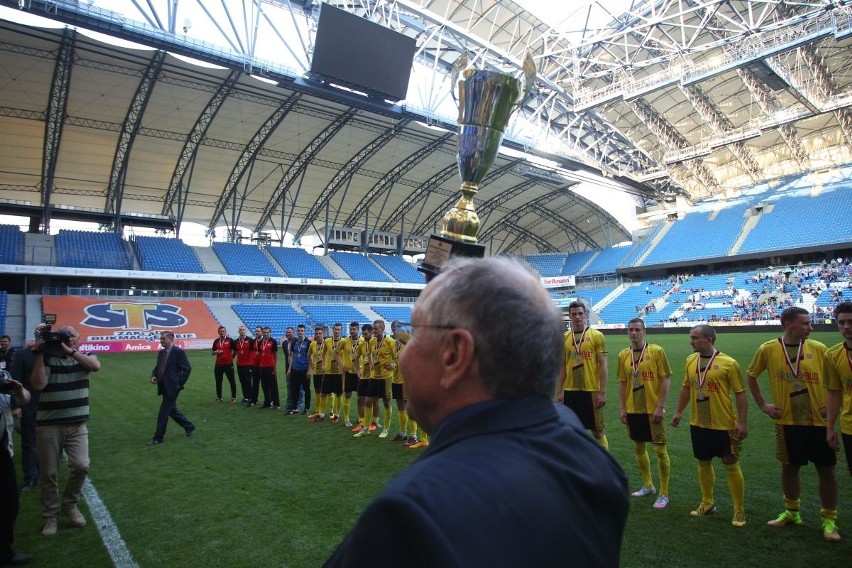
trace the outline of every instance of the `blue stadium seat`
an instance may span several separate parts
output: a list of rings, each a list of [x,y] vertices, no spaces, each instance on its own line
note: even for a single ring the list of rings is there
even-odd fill
[[[25,245],[23,232],[16,225],[0,225],[0,264],[11,264],[20,265],[24,264],[24,249]]]
[[[409,263],[398,256],[394,256],[374,254],[370,254],[368,257],[378,264],[395,279],[399,282],[421,284],[425,283],[424,275],[418,271]]]
[[[329,255],[352,279],[361,281],[382,282],[393,282],[385,273],[369,260],[368,256],[358,253],[335,251]]]
[[[149,271],[161,271],[191,273],[204,273],[205,271],[193,250],[179,239],[173,238],[145,236],[136,236],[135,243],[142,270]]]
[[[109,232],[94,232],[62,229],[58,233],[55,240],[57,266],[73,267],[130,270],[131,266],[123,239],[115,233]]]
[[[229,274],[236,275],[261,276],[281,276],[260,248],[254,245],[234,243],[223,243],[219,242],[212,245],[214,251]]]
[[[370,318],[350,305],[340,304],[301,304],[300,307],[310,318],[314,324],[323,324],[330,325],[336,322],[346,325],[350,322],[355,321],[362,323],[371,322]]]
[[[315,256],[300,248],[268,247],[268,251],[282,268],[287,276],[297,278],[328,279],[334,279],[334,277],[322,263]]]
[[[412,306],[408,305],[371,305],[370,309],[381,316],[386,322],[393,322],[394,320],[398,320],[402,322],[410,322],[411,320]]]
[[[307,324],[305,316],[301,314],[289,305],[256,304],[235,304],[231,306],[233,310],[250,331],[250,336],[253,332],[253,328],[257,326],[270,326],[272,336],[277,339],[282,337],[287,326],[295,328],[298,324]]]

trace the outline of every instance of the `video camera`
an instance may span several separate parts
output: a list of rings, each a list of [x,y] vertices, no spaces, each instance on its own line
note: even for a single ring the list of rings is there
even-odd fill
[[[56,314],[44,314],[44,321],[45,325],[35,332],[35,339],[44,341],[43,350],[46,356],[52,356],[62,357],[66,354],[59,344],[66,343],[71,339],[71,335],[67,332],[62,330],[54,331],[51,325],[56,322]]]

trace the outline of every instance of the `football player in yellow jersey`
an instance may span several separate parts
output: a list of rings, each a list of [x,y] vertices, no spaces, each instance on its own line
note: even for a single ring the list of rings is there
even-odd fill
[[[810,462],[814,463],[818,476],[823,535],[826,541],[840,541],[840,536],[836,527],[838,491],[835,469],[838,454],[826,441],[825,367],[826,346],[809,338],[812,328],[809,313],[805,309],[793,306],[783,310],[780,317],[783,333],[781,337],[764,343],[758,349],[747,370],[749,388],[758,407],[775,421],[776,453],[782,466],[781,483],[784,492],[785,510],[775,519],[769,521],[768,525],[774,527],[803,524],[800,514],[800,468]],[[763,396],[757,378],[767,370],[773,403],[767,403]]]
[[[367,323],[361,326],[362,334],[362,338],[356,351],[356,356],[358,360],[358,366],[359,378],[357,390],[357,402],[358,424],[352,430],[356,436],[363,430],[367,429],[372,419],[372,409],[369,410],[369,416],[367,416],[366,402],[370,379],[370,342],[373,331],[372,324]]]
[[[740,367],[735,359],[718,351],[715,347],[716,333],[711,325],[702,324],[691,328],[689,337],[694,353],[687,357],[684,376],[676,410],[671,422],[674,427],[679,426],[684,408],[690,404],[690,432],[694,456],[698,461],[698,475],[702,502],[689,514],[695,518],[715,513],[714,495],[715,475],[712,463],[714,457],[720,457],[725,467],[734,510],[732,526],[743,527],[746,523],[744,508],[744,480],[738,458],[743,441],[747,436],[747,414],[748,406]]]
[[[579,301],[574,301],[569,304],[569,316],[571,324],[564,337],[564,364],[561,376],[557,383],[557,399],[575,412],[586,429],[591,431],[601,445],[608,450],[608,442],[606,437],[603,408],[606,402],[606,390],[608,374],[606,342],[602,333],[587,326],[585,304]]]
[[[840,416],[841,435],[849,471],[852,476],[852,302],[846,301],[838,304],[834,310],[834,317],[837,323],[838,329],[844,341],[830,348],[827,353],[827,366],[829,374],[827,382],[827,441],[832,448],[839,450],[839,443],[835,429],[836,419]]]
[[[342,402],[343,382],[343,368],[340,362],[344,356],[342,352],[342,323],[337,322],[332,325],[332,337],[324,339],[324,368],[318,409],[321,417],[325,417],[324,411],[327,406],[331,405],[330,418],[331,422],[336,424],[339,419],[340,406]]]
[[[670,382],[671,370],[664,350],[659,346],[645,342],[646,329],[644,321],[640,317],[629,320],[627,328],[631,346],[621,351],[618,356],[618,370],[620,410],[621,422],[628,426],[628,434],[633,442],[644,487],[632,493],[633,498],[656,494],[652,479],[646,443],[652,443],[657,456],[660,481],[660,492],[652,507],[659,509],[665,508],[669,502],[670,461],[666,446],[667,438],[663,421]]]
[[[358,383],[358,351],[359,345],[363,340],[359,336],[359,326],[358,322],[351,322],[349,325],[349,335],[341,339],[341,364],[344,374],[344,381],[343,390],[344,394],[342,414],[345,420],[345,426],[349,428],[353,427],[350,418],[352,393],[357,391]]]
[[[391,440],[395,442],[407,440],[408,417],[406,409],[406,400],[404,392],[404,380],[398,363],[394,370],[391,385],[392,395],[392,399],[396,401],[399,426],[398,434]],[[403,324],[398,320],[394,320],[391,325],[394,341],[395,339],[395,357],[397,362],[407,340],[410,335],[410,325]]]
[[[324,416],[320,414],[324,410],[321,404],[321,390],[325,361],[324,347],[325,349],[323,326],[317,325],[314,329],[315,333],[314,337],[309,347],[308,352],[309,367],[308,368],[308,376],[312,378],[313,387],[317,403],[314,413],[310,414],[308,418],[312,422],[324,421]]]
[[[383,320],[374,320],[373,325],[373,336],[370,340],[369,347],[370,373],[370,380],[368,385],[366,406],[368,415],[372,407],[372,418],[368,423],[367,428],[363,429],[355,435],[359,437],[367,435],[377,428],[378,422],[379,406],[378,401],[385,398],[387,382],[392,379],[393,370],[396,366],[395,353],[395,341],[385,334],[385,324]]]

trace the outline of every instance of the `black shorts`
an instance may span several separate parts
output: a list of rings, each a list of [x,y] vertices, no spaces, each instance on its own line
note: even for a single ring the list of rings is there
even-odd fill
[[[404,393],[404,383],[392,383],[392,396],[393,400],[405,400]]]
[[[850,475],[852,475],[852,435],[842,434],[841,436],[842,438],[844,450]]]
[[[344,393],[351,393],[357,391],[359,379],[357,375],[353,373],[345,373],[344,378]]]
[[[357,395],[360,397],[366,397],[369,389],[370,378],[360,378],[358,382],[357,391]]]
[[[321,392],[322,385],[323,379],[324,374],[313,374],[313,390],[318,393]]]
[[[627,413],[627,422],[628,434],[631,440],[638,442],[650,442],[654,444],[666,444],[667,441],[666,430],[663,422],[656,423],[652,421],[653,415],[649,414],[639,414]]]
[[[386,380],[384,379],[370,379],[368,384],[366,396],[372,398],[385,398]]]
[[[340,395],[343,391],[343,374],[325,374],[322,379],[321,394],[333,394]]]
[[[585,429],[595,431],[600,431],[604,429],[604,423],[603,408],[594,409],[592,391],[571,391],[565,390],[563,394],[564,405],[573,410],[577,415]]]
[[[781,463],[801,466],[806,465],[809,461],[818,466],[836,466],[838,456],[836,451],[829,446],[826,439],[826,428],[822,426],[788,425],[781,425],[775,424],[776,436],[776,457]]]
[[[692,425],[690,431],[694,457],[700,461],[709,461],[716,457],[723,458],[729,456],[739,457],[742,446],[742,441],[735,438],[736,430],[720,430],[705,428]]]

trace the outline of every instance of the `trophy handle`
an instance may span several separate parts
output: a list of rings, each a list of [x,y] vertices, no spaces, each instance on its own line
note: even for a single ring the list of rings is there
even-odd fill
[[[460,76],[462,71],[468,66],[468,51],[463,51],[454,63],[452,68],[451,79],[451,84],[450,91],[453,99],[458,109],[459,104],[456,92],[456,85]]]
[[[535,62],[530,52],[528,51],[525,56],[524,61],[522,66],[524,78],[524,91],[522,96],[513,107],[513,111],[518,109],[524,104],[534,85],[537,72]]]

